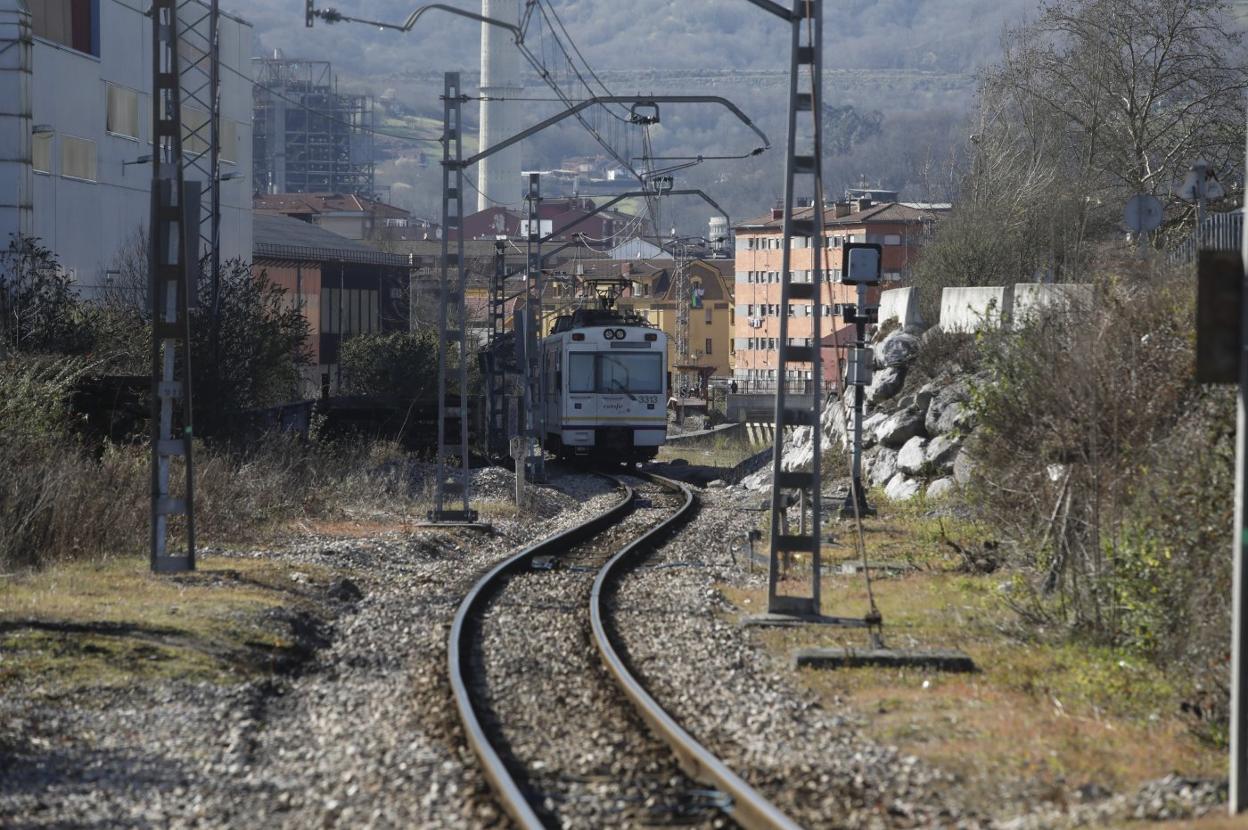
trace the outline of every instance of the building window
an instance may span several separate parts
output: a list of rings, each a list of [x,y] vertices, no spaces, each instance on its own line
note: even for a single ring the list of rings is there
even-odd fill
[[[713,320],[713,311],[711,305],[705,305],[705,323],[708,325],[712,324]]]
[[[32,167],[35,172],[52,173],[52,161],[53,133],[47,133],[36,133],[32,135]]]
[[[112,134],[135,139],[139,139],[139,92],[107,83],[107,99],[106,130]]]
[[[182,148],[184,153],[192,155],[199,155],[208,151],[210,143],[207,112],[192,107],[182,106]]]
[[[238,144],[237,123],[227,119],[221,119],[219,139],[220,145],[220,159],[226,162],[237,163],[237,148]],[[390,227],[392,221],[402,223],[394,226],[406,227],[406,220],[394,220],[386,219],[386,226]]]
[[[99,56],[99,0],[42,0],[30,4],[33,34],[83,53]]]
[[[887,246],[894,246],[901,245],[901,236],[898,234],[885,234],[883,237],[883,244]]]
[[[62,136],[61,143],[60,169],[62,177],[79,179],[89,181],[97,181],[97,169],[96,146],[94,141],[70,136]]]
[[[711,355],[713,353],[712,342],[712,338],[705,338],[705,349],[704,353],[707,355]]]

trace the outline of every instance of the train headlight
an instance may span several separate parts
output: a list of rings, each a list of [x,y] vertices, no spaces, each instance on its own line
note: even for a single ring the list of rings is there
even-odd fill
[[[613,330],[609,329],[604,329],[603,333],[606,340],[611,340],[615,338],[615,334]]]
[[[615,340],[616,339],[622,340],[626,338],[627,334],[625,330],[621,328],[617,328],[614,331]]]

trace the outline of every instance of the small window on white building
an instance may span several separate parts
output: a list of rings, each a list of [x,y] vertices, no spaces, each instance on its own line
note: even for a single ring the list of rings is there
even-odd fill
[[[133,90],[118,86],[107,84],[107,93],[106,129],[109,133],[135,139],[139,139],[139,128],[140,114],[139,93]]]
[[[53,135],[50,131],[46,133],[36,133],[32,135],[32,169],[37,172],[46,173],[52,173],[52,161]]]
[[[70,136],[62,136],[61,143],[61,163],[60,170],[62,177],[93,181],[97,181],[97,167],[96,146],[94,141]]]
[[[219,139],[220,145],[220,159],[225,162],[236,163],[238,158],[237,147],[238,142],[237,123],[227,119],[221,119]],[[395,220],[387,219],[386,223],[389,227],[391,222],[403,222],[397,227],[406,227],[406,220]]]
[[[207,113],[196,108],[184,106],[182,110],[182,149],[185,154],[199,155],[208,151],[210,142]]]

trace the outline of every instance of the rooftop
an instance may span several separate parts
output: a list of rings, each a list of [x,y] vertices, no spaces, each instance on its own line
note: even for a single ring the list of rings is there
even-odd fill
[[[916,223],[932,219],[934,215],[931,210],[924,210],[899,202],[887,202],[873,205],[862,210],[852,210],[846,215],[836,218],[834,206],[826,206],[824,210],[824,228],[830,228],[878,223]],[[783,226],[783,218],[773,218],[773,211],[763,215],[737,224],[734,229],[739,230],[780,230]],[[800,219],[813,217],[813,207],[795,209],[794,217]]]
[[[322,193],[279,193],[275,194],[256,194],[253,198],[253,208],[258,213],[308,216],[342,214],[368,214],[384,217],[407,218],[411,212],[358,194]]]
[[[385,253],[301,220],[282,215],[255,213],[253,219],[253,257],[318,262],[347,262],[409,268],[409,259],[407,255]]]

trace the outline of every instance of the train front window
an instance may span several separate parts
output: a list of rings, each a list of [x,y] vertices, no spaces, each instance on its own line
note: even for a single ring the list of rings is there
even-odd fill
[[[568,392],[573,393],[591,393],[595,391],[595,354],[591,352],[573,352],[569,354],[568,373]]]
[[[603,393],[634,393],[653,394],[662,392],[663,377],[662,356],[657,354],[628,354],[598,353],[598,392]]]

